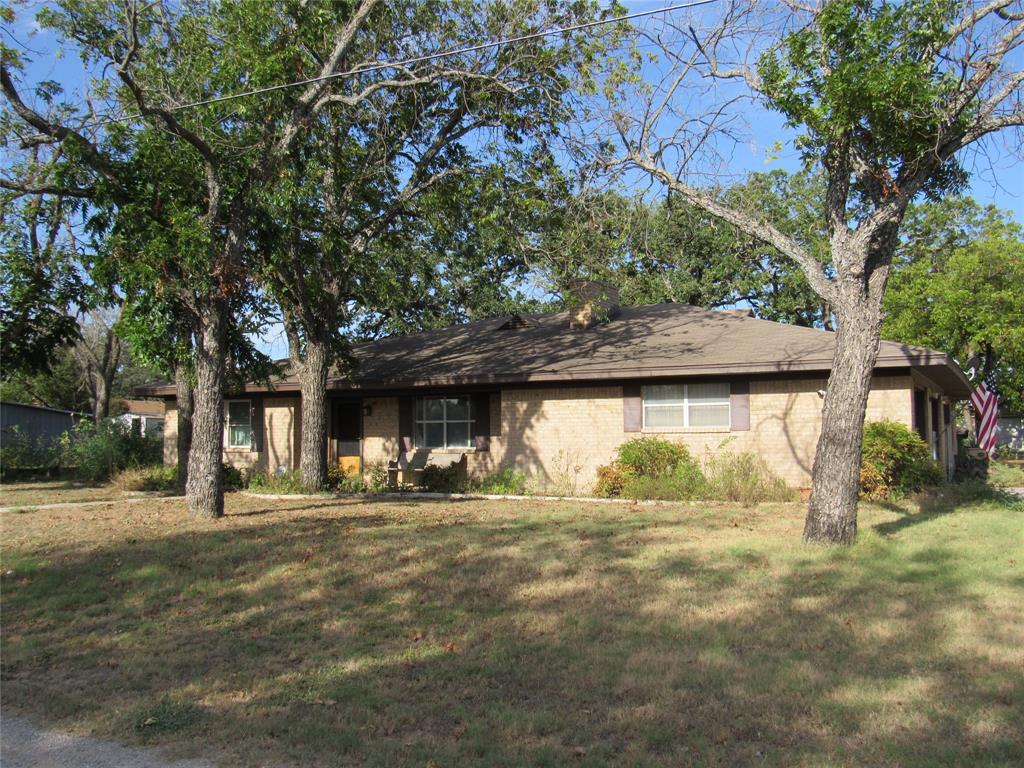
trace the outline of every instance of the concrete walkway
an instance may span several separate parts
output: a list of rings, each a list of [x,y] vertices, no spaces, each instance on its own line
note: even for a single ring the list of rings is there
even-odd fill
[[[167,502],[184,500],[184,496],[133,496],[116,499],[73,502],[64,502],[44,504],[24,504],[12,506],[0,507],[0,512],[11,512],[28,509],[39,510],[56,509],[78,507],[88,507],[117,504],[131,504],[145,502]]]
[[[23,717],[4,715],[0,719],[0,764],[5,768],[212,768],[212,764],[204,760],[168,760],[153,750],[125,746],[92,738],[76,736],[38,727]]]

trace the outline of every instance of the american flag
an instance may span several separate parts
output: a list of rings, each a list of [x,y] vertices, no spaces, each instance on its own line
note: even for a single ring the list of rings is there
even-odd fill
[[[991,457],[995,454],[998,416],[998,400],[994,382],[994,376],[990,375],[987,380],[982,380],[971,395],[971,402],[977,413],[977,445]]]

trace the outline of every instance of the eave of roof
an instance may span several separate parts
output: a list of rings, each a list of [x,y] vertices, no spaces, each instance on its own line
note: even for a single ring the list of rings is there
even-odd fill
[[[624,308],[621,315],[607,324],[586,330],[569,330],[566,313],[535,316],[529,328],[502,330],[505,317],[356,345],[354,353],[362,361],[353,380],[334,376],[327,385],[334,391],[366,392],[434,387],[479,386],[642,379],[827,372],[831,369],[834,335],[827,332],[680,305],[653,305]],[[880,345],[876,369],[920,368],[954,397],[967,397],[971,388],[964,374],[949,356],[935,350],[883,341]],[[270,386],[248,383],[245,392],[297,392],[300,386],[294,376],[287,375]],[[137,389],[140,394],[173,397],[176,388],[169,385]]]

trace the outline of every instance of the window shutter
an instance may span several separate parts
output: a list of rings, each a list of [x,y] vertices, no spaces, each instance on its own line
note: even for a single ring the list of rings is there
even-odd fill
[[[489,451],[490,436],[491,432],[490,425],[490,394],[485,393],[472,395],[472,403],[474,423],[474,446],[477,451]]]
[[[643,419],[643,412],[642,393],[640,385],[625,385],[623,389],[624,427],[624,432],[638,432],[642,431]]]
[[[399,425],[400,451],[409,452],[413,451],[413,436],[415,400],[413,396],[403,396],[399,398]]]
[[[262,396],[254,396],[250,403],[251,446],[251,451],[256,453],[263,451],[264,427],[264,404]]]
[[[732,380],[730,384],[730,431],[748,431],[750,427],[749,380]]]

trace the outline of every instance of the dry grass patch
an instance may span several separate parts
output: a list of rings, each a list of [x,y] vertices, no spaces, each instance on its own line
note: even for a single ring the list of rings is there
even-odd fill
[[[122,490],[110,484],[91,485],[71,480],[32,480],[0,484],[0,507],[32,507],[46,504],[117,500],[123,497]]]
[[[191,520],[177,502],[33,512],[3,517],[3,672],[4,705],[65,728],[192,753],[202,749],[224,765],[807,765],[1013,765],[1024,761],[1024,649],[1022,511],[1004,503],[864,508],[862,541],[848,551],[807,550],[799,545],[803,509],[788,503],[738,511],[724,506],[595,507],[580,503],[308,500],[280,502],[231,495],[223,521]]]

